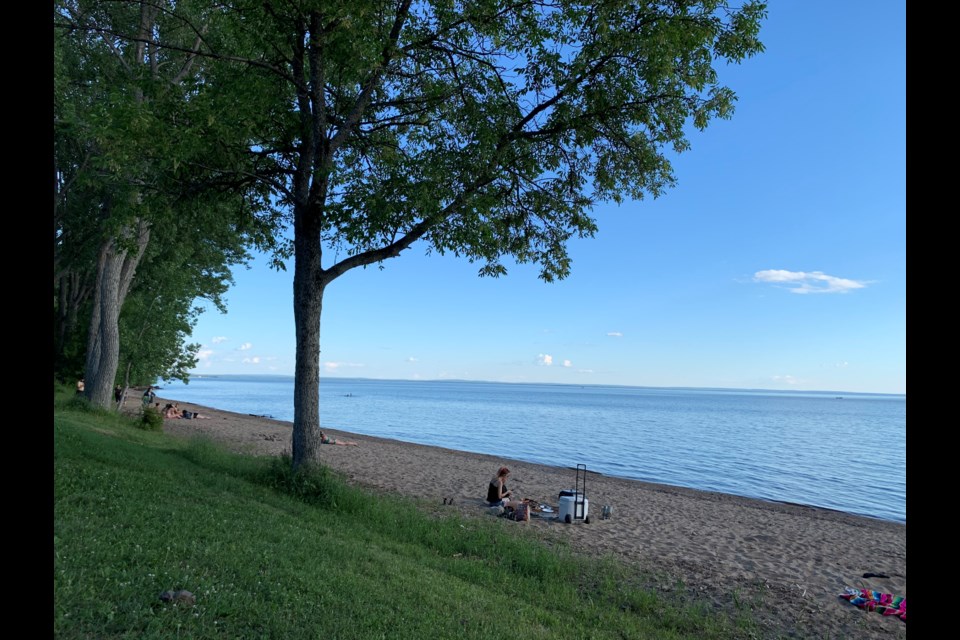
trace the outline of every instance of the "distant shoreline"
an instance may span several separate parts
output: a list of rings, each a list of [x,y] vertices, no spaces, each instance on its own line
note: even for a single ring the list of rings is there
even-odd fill
[[[362,381],[411,383],[467,383],[505,385],[531,385],[575,387],[631,389],[641,389],[659,391],[682,391],[771,394],[845,396],[885,396],[906,398],[907,393],[850,391],[836,390],[811,390],[721,387],[660,386],[603,383],[583,383],[551,382],[478,380],[447,378],[427,379],[381,378],[372,378],[337,376],[338,377],[321,378],[320,385],[326,380],[349,381],[353,380]],[[291,374],[191,374],[191,379],[212,378],[280,378],[293,381],[296,377]],[[162,389],[162,383],[154,388]]]

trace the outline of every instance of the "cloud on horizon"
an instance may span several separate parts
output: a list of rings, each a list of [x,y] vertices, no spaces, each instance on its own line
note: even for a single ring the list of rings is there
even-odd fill
[[[537,357],[537,361],[539,365],[544,366],[551,366],[553,363],[553,356],[546,354],[539,354]]]
[[[259,356],[256,356],[252,357],[248,357],[244,358],[241,362],[244,364],[259,364],[261,360]]]
[[[819,271],[809,272],[798,272],[771,269],[756,272],[753,278],[755,282],[769,283],[789,289],[791,293],[803,294],[818,293],[848,293],[853,290],[866,287],[865,282],[831,276]]]
[[[794,376],[787,374],[789,375],[776,375],[772,376],[772,380],[775,382],[788,384],[793,385],[800,384],[802,381]]]
[[[568,359],[564,359],[566,360],[563,360],[562,366],[566,368],[572,367],[572,362]]]

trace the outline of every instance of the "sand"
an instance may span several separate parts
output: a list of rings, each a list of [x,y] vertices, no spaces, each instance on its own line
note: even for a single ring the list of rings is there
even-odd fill
[[[534,529],[543,539],[563,539],[584,555],[611,555],[648,572],[650,587],[663,591],[694,593],[728,609],[738,601],[756,604],[754,615],[764,629],[762,637],[841,638],[906,638],[906,623],[897,618],[859,609],[838,597],[845,587],[867,588],[906,597],[906,525],[817,508],[758,500],[605,476],[587,471],[585,485],[590,522],[563,523],[548,516],[510,525]],[[575,470],[366,436],[324,425],[324,430],[333,437],[358,442],[359,447],[323,446],[321,461],[356,484],[374,490],[422,496],[428,509],[455,510],[470,517],[492,517],[483,500],[488,482],[503,463],[512,470],[509,485],[516,495],[558,508],[558,491],[575,486]],[[237,414],[182,402],[179,406],[211,417],[206,420],[165,420],[165,432],[178,437],[206,436],[239,453],[274,456],[290,452],[292,424],[260,416]],[[125,408],[139,410],[139,395],[133,393]],[[600,519],[602,505],[610,505],[614,511],[609,519]],[[864,577],[868,572],[889,577]]]

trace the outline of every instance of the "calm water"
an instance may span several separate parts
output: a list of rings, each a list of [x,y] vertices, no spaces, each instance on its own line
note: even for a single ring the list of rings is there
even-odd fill
[[[585,464],[589,470],[609,475],[771,500],[823,507],[888,520],[906,522],[906,397],[901,395],[651,388],[439,381],[401,381],[350,379],[322,379],[320,393],[321,420],[324,425],[344,431],[564,467]],[[293,377],[280,376],[195,376],[188,385],[173,382],[162,387],[160,396],[230,411],[293,421]]]

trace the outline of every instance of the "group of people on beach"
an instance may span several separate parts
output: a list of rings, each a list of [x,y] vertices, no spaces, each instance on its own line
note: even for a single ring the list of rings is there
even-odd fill
[[[180,410],[178,403],[169,403],[163,408],[162,413],[165,419],[210,419],[209,416],[202,415],[198,412],[193,412],[186,409]],[[158,402],[156,406],[160,406]]]
[[[211,418],[198,412],[185,409],[180,409],[178,403],[167,403],[162,409],[159,402],[153,402],[156,396],[152,386],[148,386],[142,396],[142,403],[145,408],[152,405],[165,419],[209,419]],[[326,444],[344,446],[358,446],[357,442],[331,438],[321,430],[320,432],[320,440],[321,444]],[[82,392],[83,380],[78,383],[78,393]]]

